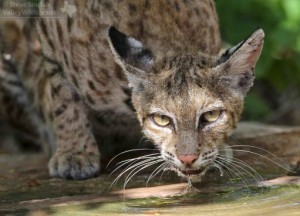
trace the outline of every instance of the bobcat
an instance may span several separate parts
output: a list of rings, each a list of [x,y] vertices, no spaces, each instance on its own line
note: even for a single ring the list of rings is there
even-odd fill
[[[36,107],[22,113],[37,120],[30,119],[34,126],[48,134],[46,142],[50,143],[53,154],[49,163],[49,172],[52,177],[79,179],[94,177],[100,170],[100,154],[96,140],[94,136],[93,114],[103,116],[102,125],[98,127],[103,136],[113,136],[117,134],[132,136],[139,136],[142,131],[147,138],[151,140],[160,151],[160,160],[164,161],[166,168],[174,170],[183,176],[204,175],[206,171],[212,167],[220,167],[221,161],[229,161],[231,150],[224,142],[236,126],[243,109],[243,98],[253,84],[255,66],[263,46],[264,33],[262,29],[258,29],[247,39],[220,55],[221,43],[217,14],[213,0],[190,1],[136,0],[111,1],[107,0],[100,1],[92,0],[83,1],[75,0],[76,13],[59,19],[41,17],[35,19],[37,33],[41,47],[41,55],[33,54],[32,37],[25,36],[23,42],[27,48],[27,57],[34,56],[28,59],[25,66],[16,53],[20,47],[13,50],[2,50],[1,73],[8,73],[7,65],[23,65],[23,67],[16,66],[21,90],[30,84],[36,102],[26,102],[30,106]],[[38,82],[28,82],[23,79],[35,79],[36,75],[24,76],[24,71],[29,70],[26,66],[33,59],[38,59],[40,67]],[[56,0],[41,0],[45,4],[55,11],[63,7],[64,2]],[[8,81],[3,78],[2,86]],[[36,31],[30,27],[27,31]],[[38,119],[42,112],[43,119]]]

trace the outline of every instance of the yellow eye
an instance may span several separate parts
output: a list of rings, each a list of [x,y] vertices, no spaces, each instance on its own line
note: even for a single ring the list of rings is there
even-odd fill
[[[217,120],[220,116],[221,115],[221,111],[219,110],[215,110],[213,111],[209,111],[203,114],[202,116],[202,120],[205,122],[213,122]]]
[[[164,115],[157,114],[153,114],[152,117],[153,121],[159,126],[163,127],[168,126],[171,122],[170,118]]]

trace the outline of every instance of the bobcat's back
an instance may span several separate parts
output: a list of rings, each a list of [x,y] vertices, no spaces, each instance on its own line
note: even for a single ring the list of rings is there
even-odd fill
[[[208,55],[216,55],[220,49],[220,36],[218,26],[218,20],[213,1],[209,0],[197,1],[150,1],[129,0],[125,1],[75,1],[77,12],[71,17],[64,19],[41,19],[40,31],[43,47],[43,51],[47,57],[54,60],[63,67],[65,75],[69,81],[77,87],[85,98],[88,104],[95,109],[100,110],[109,110],[113,109],[122,113],[126,113],[131,112],[131,106],[128,99],[128,93],[127,82],[120,68],[113,59],[107,40],[107,31],[109,26],[113,26],[133,37],[141,39],[142,42],[155,53],[159,55],[164,55],[169,52],[183,52],[198,53],[199,51]],[[56,9],[63,7],[63,1],[50,1]]]

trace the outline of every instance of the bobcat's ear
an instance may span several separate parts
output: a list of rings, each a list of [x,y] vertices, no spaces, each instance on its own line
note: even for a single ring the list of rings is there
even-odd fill
[[[115,59],[118,64],[123,68],[130,84],[133,88],[138,82],[143,81],[146,76],[146,73],[153,63],[153,56],[151,51],[145,48],[141,42],[131,37],[129,37],[119,31],[114,27],[110,27],[108,31],[108,40]]]
[[[259,58],[260,54],[262,50],[264,39],[264,31],[261,29],[257,29],[249,38],[228,50],[223,54],[219,60],[219,64],[216,68],[221,82],[225,82],[228,86],[239,92],[244,96],[253,85],[254,77],[254,72],[255,66]]]

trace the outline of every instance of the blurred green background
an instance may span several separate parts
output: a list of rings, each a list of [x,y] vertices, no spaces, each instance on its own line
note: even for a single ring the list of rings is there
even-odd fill
[[[219,18],[222,37],[225,43],[232,45],[236,44],[250,35],[255,30],[259,27],[265,31],[266,36],[263,51],[260,59],[256,68],[256,79],[255,84],[251,91],[247,95],[245,103],[246,107],[243,116],[243,120],[254,120],[280,124],[295,125],[300,125],[300,0],[215,0]]]

